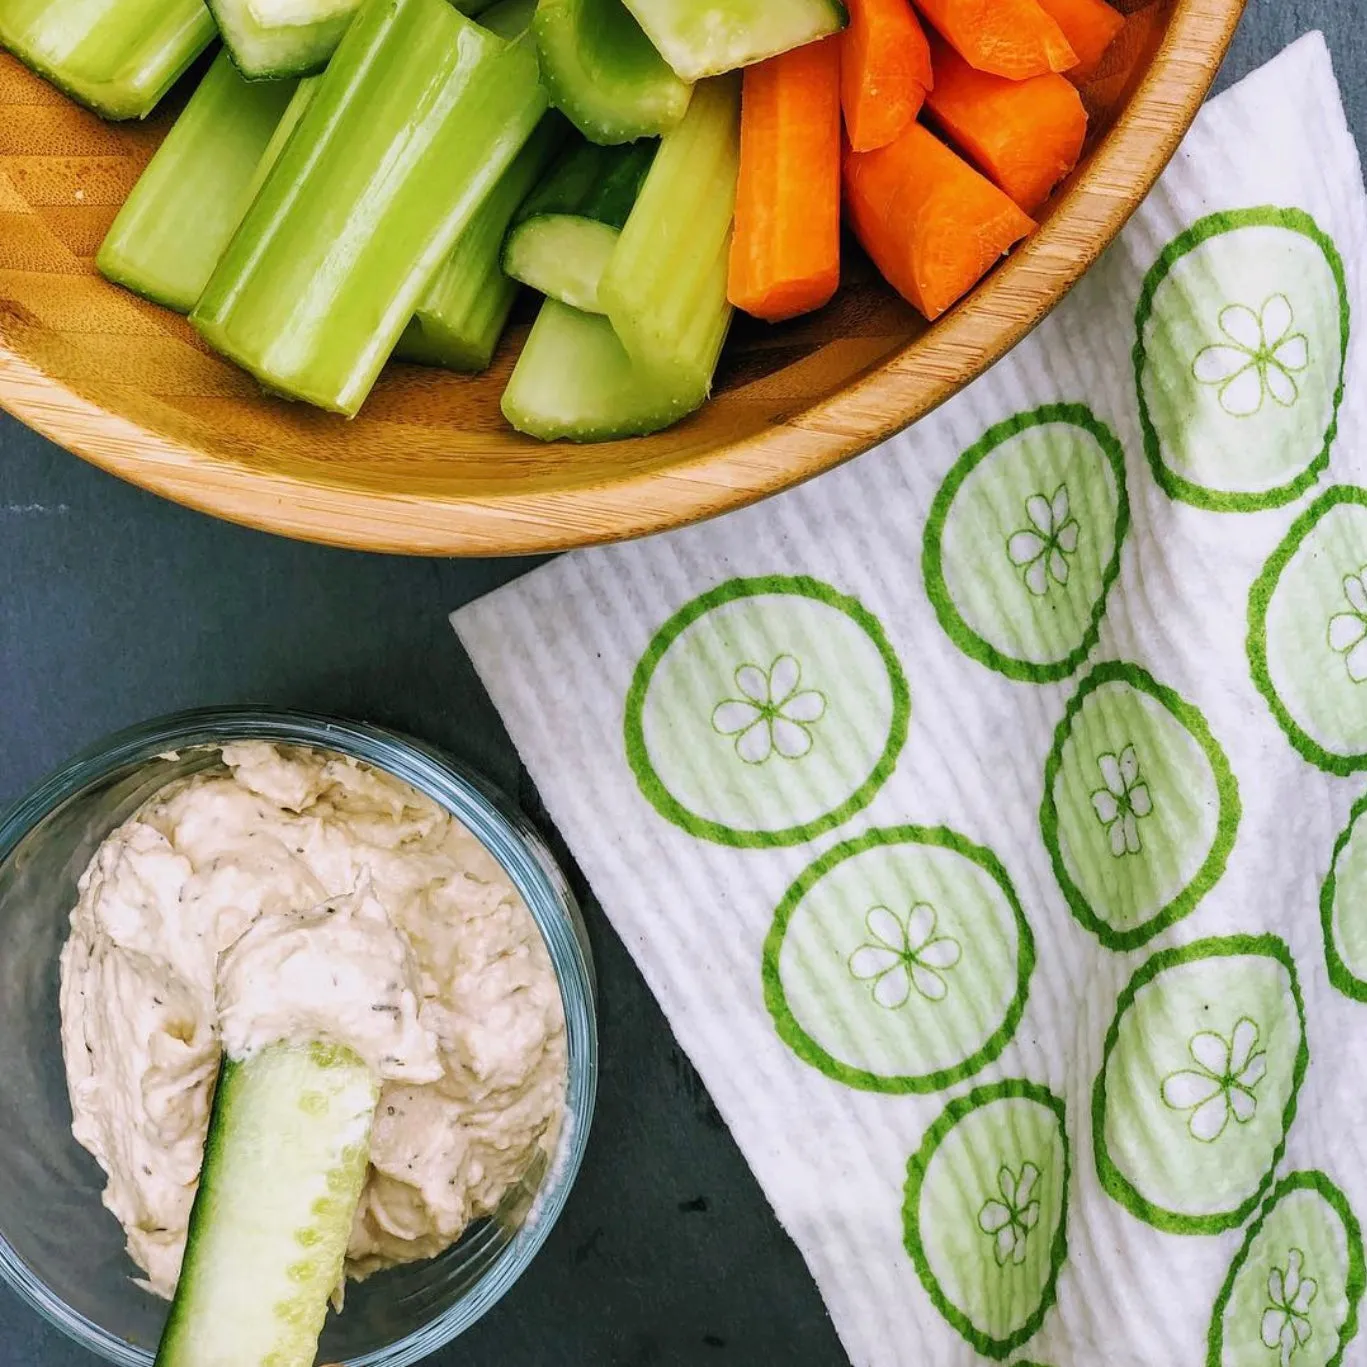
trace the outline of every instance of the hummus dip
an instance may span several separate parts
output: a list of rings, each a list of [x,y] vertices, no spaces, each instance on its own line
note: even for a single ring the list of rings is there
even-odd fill
[[[349,1244],[346,1274],[356,1280],[388,1266],[435,1256],[455,1242],[470,1221],[490,1212],[556,1138],[565,1092],[566,1051],[561,996],[543,939],[511,881],[485,848],[443,809],[398,780],[339,756],[257,742],[224,746],[223,764],[165,787],[102,843],[84,873],[61,961],[62,1041],[76,1137],[108,1174],[103,1203],[119,1218],[147,1289],[170,1299],[178,1279],[222,1052],[241,1058],[277,1040],[330,1039],[355,1049],[382,1081],[367,1180]]]

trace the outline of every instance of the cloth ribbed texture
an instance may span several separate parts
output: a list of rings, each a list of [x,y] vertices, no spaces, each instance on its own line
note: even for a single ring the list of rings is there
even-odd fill
[[[1076,1367],[1195,1363],[1301,1367],[1367,1360],[1358,1332],[1367,1205],[1367,820],[1367,487],[1362,294],[1367,198],[1324,43],[1314,34],[1207,107],[1156,191],[1074,294],[1008,360],[913,430],[836,472],[749,511],[642,543],[569,555],[456,614],[454,622],[546,804],[818,1283],[849,1356],[859,1367],[963,1367],[988,1360]]]

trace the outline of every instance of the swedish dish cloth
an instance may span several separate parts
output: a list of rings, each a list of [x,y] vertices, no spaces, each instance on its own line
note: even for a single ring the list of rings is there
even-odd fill
[[[719,522],[634,545],[569,556],[456,615],[455,622],[543,797],[818,1282],[851,1359],[862,1367],[959,1367],[989,1359],[1063,1367],[1189,1364],[1307,1367],[1357,1360],[1367,1186],[1367,820],[1360,821],[1367,747],[1367,362],[1359,342],[1367,200],[1324,43],[1312,36],[1208,107],[1157,191],[1087,281],[1007,362],[914,430],[816,483]]]

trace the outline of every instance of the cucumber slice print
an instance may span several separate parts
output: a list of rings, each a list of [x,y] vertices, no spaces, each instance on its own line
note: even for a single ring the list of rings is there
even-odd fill
[[[697,837],[740,848],[798,844],[837,826],[868,805],[891,774],[907,736],[911,704],[906,678],[880,624],[857,600],[807,576],[730,580],[687,604],[658,631],[635,673],[626,704],[624,735],[627,757],[643,794],[663,817]]]
[[[1367,768],[1367,489],[1346,485],[1329,488],[1298,517],[1250,590],[1248,649],[1253,678],[1291,744],[1308,761],[1329,772],[1345,775]]]
[[[1327,467],[1343,395],[1350,313],[1343,264],[1335,246],[1309,215],[1298,209],[1264,207],[1217,213],[1199,221],[1165,249],[1145,281],[1137,314],[1136,378],[1146,453],[1158,482],[1170,496],[1210,510],[1244,512],[1283,505],[1302,495]]]
[[[1201,941],[1158,953],[1139,969],[1120,998],[1093,1093],[1093,1138],[1099,1179],[1108,1194],[1140,1219],[1168,1233],[1211,1234],[1239,1226],[1255,1208],[1281,1156],[1308,1061],[1301,991],[1289,949],[1275,936],[1242,935]]]
[[[1344,1195],[1320,1172],[1293,1173],[1279,1183],[1243,1241],[1216,1302],[1209,1333],[1207,1367],[1337,1367],[1358,1328],[1359,1305],[1367,1278],[1360,1226]]]
[[[903,1215],[905,1245],[928,1295],[945,1319],[980,1353],[997,1361],[1005,1358],[1036,1334],[1055,1298],[1057,1278],[1067,1254],[1066,1231],[1070,1161],[1063,1103],[1044,1087],[1025,1081],[1010,1080],[979,1088],[950,1103],[909,1162]]]
[[[1129,527],[1124,452],[1114,435],[1082,405],[1054,404],[1021,414],[993,428],[955,463],[933,502],[924,543],[923,569],[928,595],[944,631],[971,658],[1015,680],[1044,683],[1068,677],[1096,644],[1108,593],[1119,572],[1121,547]]]
[[[1040,826],[1056,877],[1076,919],[1106,946],[1117,951],[1135,949],[1190,912],[1223,874],[1242,814],[1237,783],[1224,752],[1197,708],[1134,664],[1108,663],[1098,666],[1081,684],[1058,727],[1046,767]]]
[[[1322,887],[1320,906],[1328,974],[1331,983],[1338,991],[1355,1000],[1367,1002],[1367,827],[1358,825],[1367,807],[1367,798],[1361,798],[1352,808],[1348,825],[1335,844],[1330,871]]]
[[[835,1080],[855,1088],[892,1093],[935,1092],[976,1073],[999,1055],[1015,1031],[1025,1004],[1034,962],[1034,939],[1006,870],[991,852],[944,828],[907,827],[875,830],[834,847],[805,870],[781,901],[765,946],[763,969],[765,1000],[781,1037],[799,1057]]]

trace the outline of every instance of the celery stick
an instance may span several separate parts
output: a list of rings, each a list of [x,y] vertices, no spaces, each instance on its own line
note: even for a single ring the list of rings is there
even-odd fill
[[[664,133],[683,119],[692,89],[673,72],[621,0],[539,0],[535,25],[543,77],[553,105],[562,110],[589,140],[603,144],[617,144]]]
[[[440,0],[366,0],[319,83],[306,112],[248,212],[191,318],[208,342],[257,376],[267,388],[348,415],[356,414],[427,288],[466,226],[523,146],[547,109],[530,34],[509,44]]]
[[[488,369],[520,287],[501,268],[501,251],[510,221],[561,145],[568,130],[560,115],[548,114],[461,235],[450,256],[433,281],[400,340],[396,353],[397,358],[464,372],[478,372]]]
[[[78,101],[110,119],[144,118],[215,36],[214,22],[201,0],[0,0],[0,44]]]
[[[236,70],[226,52],[220,53],[153,157],[115,219],[96,257],[101,274],[137,293],[185,314],[193,307],[252,199],[256,169],[295,90],[294,82],[247,83]]]
[[[503,263],[507,275],[567,305],[588,312],[603,313],[598,287],[659,146],[652,140],[622,147],[604,147],[580,141],[561,158],[554,170],[523,204],[505,245]]]
[[[277,162],[311,102],[316,91],[320,77],[304,77],[296,82],[290,82],[294,92],[260,159],[245,197],[244,212],[254,199]]]
[[[641,372],[631,361],[606,318],[577,311],[549,298],[542,308],[503,396],[502,412],[515,429],[544,440],[567,439],[578,442],[592,442],[646,435],[672,425],[700,406],[707,396],[707,382],[689,389],[676,388]]]
[[[598,289],[600,301],[625,349],[638,367],[680,392],[709,387],[730,322],[727,285],[730,234],[734,215],[739,156],[740,79],[731,75],[699,84],[680,127],[666,134]]]

